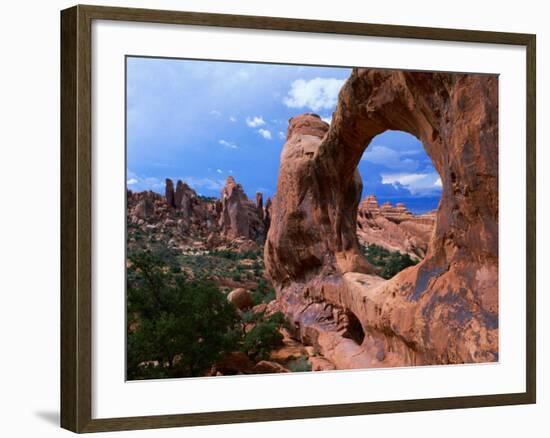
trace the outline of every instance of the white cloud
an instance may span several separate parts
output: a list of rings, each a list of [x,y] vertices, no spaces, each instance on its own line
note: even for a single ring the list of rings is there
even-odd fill
[[[201,189],[216,190],[221,190],[224,185],[224,181],[220,179],[204,178],[200,178],[189,176],[184,178],[180,178],[184,181],[195,190],[198,191]]]
[[[154,177],[147,177],[143,179],[143,181],[144,185],[148,187],[153,188],[160,189],[164,187],[164,181],[162,181],[158,178]]]
[[[221,139],[223,140],[219,140],[219,144],[220,144],[226,147],[233,149],[237,149],[238,147],[235,143],[225,140]]]
[[[266,129],[259,129],[258,132],[263,138],[270,140],[272,139],[272,135],[270,131]]]
[[[233,116],[230,116],[229,119],[231,122],[237,122],[237,118]]]
[[[332,121],[332,116],[328,116],[324,117],[321,117],[322,120],[326,122],[326,123],[330,125]]]
[[[210,113],[210,115],[212,115],[216,117],[218,117],[222,115],[222,113],[220,111],[216,110],[211,110]]]
[[[278,134],[279,138],[282,140],[286,140],[286,135],[283,131],[279,131]]]
[[[287,96],[283,99],[283,103],[290,108],[302,108],[306,107],[314,111],[318,111],[322,109],[330,109],[334,108],[337,102],[338,94],[345,80],[330,78],[319,78],[319,77],[307,81],[303,79],[295,80],[292,84]]]
[[[408,158],[402,159],[403,153],[382,145],[371,145],[367,149],[360,160],[383,166],[392,169],[399,169],[411,171],[418,169],[418,161]]]
[[[398,183],[406,186],[417,182],[425,178],[428,174],[417,173],[407,174],[404,173],[400,174],[381,174],[382,178],[382,184],[393,184]]]
[[[138,183],[139,182],[137,178],[131,178],[127,180],[127,185],[134,185]]]
[[[240,69],[237,73],[237,77],[241,79],[246,80],[250,78],[251,74],[251,72],[244,69]]]
[[[420,195],[437,193],[439,188],[436,181],[440,180],[438,173],[405,173],[385,174],[381,174],[383,184],[390,184],[397,188],[403,187],[410,191],[414,195]]]
[[[246,124],[250,127],[254,128],[265,125],[265,123],[264,119],[260,116],[256,116],[252,117],[247,117],[246,120]]]
[[[441,178],[439,178],[434,182],[434,186],[437,187],[442,187],[442,183]]]
[[[222,170],[221,169],[217,169],[216,172],[220,174],[222,173]]]

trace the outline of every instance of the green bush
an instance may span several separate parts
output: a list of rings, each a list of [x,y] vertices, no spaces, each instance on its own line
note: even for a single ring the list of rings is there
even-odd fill
[[[262,253],[261,250],[254,251],[236,252],[226,249],[222,250],[215,250],[211,251],[211,255],[236,261],[239,260],[250,259],[254,260],[262,257]]]
[[[265,320],[257,323],[244,337],[242,346],[242,350],[250,357],[254,360],[263,360],[269,358],[271,350],[282,344],[283,336],[279,330],[286,325],[286,320],[284,316],[281,312],[276,312]]]
[[[128,380],[170,377],[201,376],[217,360],[226,352],[234,351],[240,338],[237,314],[233,306],[228,303],[225,295],[218,290],[212,283],[205,281],[186,281],[184,277],[173,273],[162,259],[150,251],[134,253],[130,258],[131,265],[128,271],[127,296],[128,328],[127,363]]]
[[[268,288],[265,279],[259,279],[257,289],[252,291],[252,299],[255,305],[263,303],[268,303],[275,299],[276,296],[273,288]]]
[[[287,367],[290,371],[295,372],[303,372],[310,371],[312,370],[312,366],[310,362],[308,360],[307,356],[303,355],[302,356],[289,362],[287,365]]]
[[[380,246],[373,244],[369,244],[365,247],[364,245],[362,248],[363,253],[369,262],[378,269],[381,276],[386,279],[392,278],[395,275],[407,267],[415,265],[419,262],[414,260],[407,254],[403,254],[397,251],[390,251]]]

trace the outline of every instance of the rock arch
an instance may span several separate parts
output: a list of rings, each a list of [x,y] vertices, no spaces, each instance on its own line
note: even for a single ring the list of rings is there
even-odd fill
[[[498,77],[490,75],[408,72],[373,69],[354,69],[340,93],[337,108],[330,127],[315,114],[304,114],[290,119],[286,142],[282,152],[277,191],[271,207],[271,222],[264,253],[266,268],[276,289],[279,306],[295,324],[297,336],[316,345],[341,368],[495,361],[498,355]],[[375,136],[388,129],[406,131],[420,139],[441,177],[443,187],[436,228],[424,260],[387,281],[378,278],[360,252],[356,237],[356,216],[362,188],[357,166],[364,151]],[[349,310],[360,320],[365,336],[362,345],[350,347],[345,339],[338,335],[338,319],[333,314]],[[354,360],[348,359],[352,348]]]

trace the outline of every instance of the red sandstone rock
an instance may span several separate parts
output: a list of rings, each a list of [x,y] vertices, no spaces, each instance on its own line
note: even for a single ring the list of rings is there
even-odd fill
[[[175,207],[175,197],[173,181],[171,179],[167,178],[166,177],[165,184],[165,194],[166,202],[169,206],[174,207]]]
[[[261,206],[262,202],[262,196],[257,194],[255,203],[249,200],[240,184],[237,184],[233,177],[229,176],[221,193],[221,206],[219,220],[218,222],[222,233],[227,239],[234,239],[242,237],[255,241],[259,240],[264,241],[264,222],[261,216],[263,215]]]
[[[151,220],[155,213],[156,200],[157,202],[160,198],[160,195],[149,191],[150,192],[135,193],[129,192],[129,206],[132,205],[134,206],[130,207],[131,216],[144,220]]]
[[[262,360],[255,365],[252,372],[259,374],[285,373],[289,373],[289,370],[280,364],[272,361]]]
[[[271,221],[271,210],[272,200],[271,198],[267,198],[264,209],[263,218],[265,232],[265,236],[268,233]]]
[[[292,118],[282,155],[276,196],[271,209],[271,223],[264,252],[266,269],[276,289],[279,306],[293,323],[297,336],[313,345],[338,368],[352,368],[454,363],[491,362],[498,359],[498,77],[489,75],[408,72],[372,69],[355,69],[341,90],[330,128],[316,116],[308,114]],[[441,177],[443,189],[435,227],[424,260],[386,282],[368,273],[375,273],[358,251],[356,221],[361,185],[356,169],[363,152],[373,138],[387,129],[408,131],[421,140]],[[339,334],[337,321],[329,310],[331,306],[353,314],[359,321],[364,337],[360,344]]]
[[[247,206],[248,200],[241,185],[236,183],[233,177],[229,176],[226,181],[226,184],[222,190],[221,195],[221,199],[222,209],[219,223],[222,233],[229,238],[234,238],[241,236],[250,238]]]
[[[359,204],[357,220],[357,235],[360,243],[364,245],[375,244],[390,250],[408,254],[415,259],[420,259],[425,256],[435,224],[435,215],[428,214],[416,216],[409,212],[404,204],[399,203],[393,208],[390,203],[385,203],[383,208],[379,208],[375,195],[369,195]]]
[[[221,361],[216,364],[215,367],[216,371],[221,373],[224,375],[248,374],[253,372],[254,364],[248,357],[245,353],[238,351],[232,352],[226,354]]]
[[[243,288],[238,288],[233,290],[228,294],[227,298],[229,302],[239,309],[246,309],[252,307],[254,303],[253,302],[252,297],[249,291]]]
[[[256,209],[260,220],[263,221],[264,217],[263,208],[263,196],[261,192],[257,192],[256,195]]]
[[[193,207],[196,203],[197,195],[195,191],[184,182],[178,180],[176,185],[176,189],[175,193],[174,198],[175,207],[181,211],[185,217],[191,216],[193,213]]]
[[[335,370],[335,368],[334,364],[325,358],[320,356],[311,356],[313,357],[309,357],[309,362],[311,363],[312,367],[311,371],[326,371]]]

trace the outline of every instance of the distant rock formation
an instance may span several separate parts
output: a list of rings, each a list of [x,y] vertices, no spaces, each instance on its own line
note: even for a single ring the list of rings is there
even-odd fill
[[[198,205],[197,199],[198,197],[195,191],[184,182],[180,180],[178,180],[176,185],[176,189],[174,199],[175,208],[179,209],[183,214],[183,216],[187,218],[193,215],[194,211],[194,207]],[[168,204],[168,198],[167,201]]]
[[[272,200],[271,198],[267,198],[264,209],[263,210],[264,232],[264,241],[269,230],[271,221],[271,210]]]
[[[434,229],[436,216],[434,211],[423,215],[413,215],[403,203],[397,203],[395,208],[388,201],[379,207],[376,196],[369,194],[359,205],[357,219],[357,236],[361,245],[374,244],[390,250],[408,254],[415,259],[422,259],[426,254],[429,242]]]
[[[199,241],[204,241],[204,247],[210,249],[220,247],[240,251],[256,250],[264,242],[269,224],[269,210],[271,202],[269,198],[264,208],[262,193],[258,192],[254,201],[249,200],[240,184],[238,184],[231,175],[222,190],[220,199],[201,197],[184,181],[178,180],[174,190],[174,184],[170,177],[166,179],[165,196],[151,191],[136,193],[129,190],[127,195],[129,223],[142,227],[147,226],[149,231],[157,229],[158,239],[162,238],[163,233],[172,236],[171,242],[184,247],[191,244],[202,247]]]
[[[295,336],[316,346],[339,369],[433,364],[492,362],[498,359],[498,77],[493,75],[434,73],[357,68],[342,87],[330,128],[317,115],[305,114],[291,119],[286,142],[282,151],[276,196],[271,209],[271,223],[264,251],[266,269],[276,289],[278,305],[293,323]],[[421,140],[442,179],[442,194],[434,230],[423,261],[386,281],[377,276],[361,254],[356,236],[358,208],[362,185],[356,169],[364,151],[374,137],[388,129],[407,131]],[[344,337],[339,332],[342,312],[350,315],[359,336]],[[408,216],[402,211],[392,213],[394,220]],[[396,224],[381,214],[388,223]]]
[[[140,198],[132,211],[133,215],[142,220],[147,220],[151,218],[155,213],[154,202],[155,197],[153,192],[145,192],[144,196]]]
[[[263,203],[263,194],[260,192],[256,192],[256,209],[259,217],[262,222],[264,218]]]
[[[166,177],[165,184],[165,194],[166,202],[169,206],[174,207],[175,207],[175,197],[173,181],[171,179],[167,178]]]
[[[229,239],[233,239],[241,237],[255,241],[259,239],[263,242],[264,234],[264,227],[262,203],[263,198],[261,193],[257,193],[255,202],[250,201],[246,195],[241,185],[237,184],[233,176],[229,176],[221,192],[221,207],[220,216],[218,222],[222,234]]]
[[[135,193],[131,191],[127,191],[127,199],[128,223],[144,229],[158,241],[168,240],[170,246],[182,248],[193,244],[198,240],[206,240],[207,236],[217,227],[216,222],[217,216],[215,202],[200,199],[194,190],[179,180],[175,192],[172,180],[166,179],[165,196],[151,191]]]
[[[251,237],[249,222],[249,201],[241,185],[236,183],[233,177],[229,176],[226,181],[221,193],[221,212],[219,220],[219,224],[222,234],[229,238],[243,237],[247,238]]]

